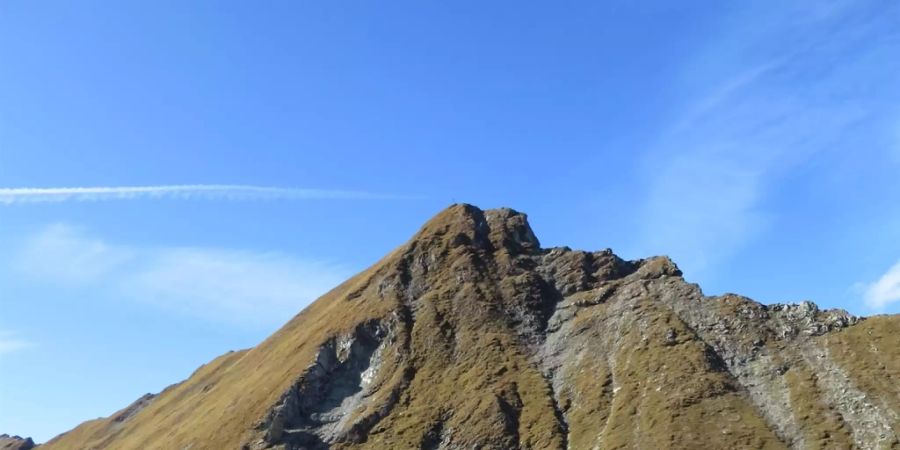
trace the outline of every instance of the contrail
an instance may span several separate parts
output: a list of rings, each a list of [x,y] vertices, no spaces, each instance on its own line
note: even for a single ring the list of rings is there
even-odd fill
[[[363,200],[396,199],[410,199],[415,197],[381,194],[359,191],[289,188],[246,185],[225,185],[195,184],[190,185],[125,186],[109,187],[20,188],[0,188],[0,204],[6,205],[30,203],[104,201],[146,199],[201,199],[246,200],[284,199],[292,200],[311,199],[359,199]]]

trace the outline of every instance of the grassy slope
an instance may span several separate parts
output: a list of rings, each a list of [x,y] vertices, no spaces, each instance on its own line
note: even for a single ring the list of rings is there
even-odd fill
[[[831,357],[835,360],[853,381],[856,386],[867,395],[869,399],[888,411],[893,411],[894,420],[893,427],[895,435],[900,436],[900,315],[870,317],[856,326],[821,337],[828,349]],[[895,448],[900,448],[900,443],[895,443]]]
[[[368,271],[351,279],[324,296],[255,348],[222,356],[202,368],[186,381],[167,391],[118,429],[114,437],[106,433],[111,427],[107,419],[88,422],[42,446],[44,450],[105,448],[102,443],[110,443],[108,448],[123,449],[180,449],[192,445],[192,450],[237,448],[238,444],[249,438],[250,430],[312,360],[322,337],[346,331],[356,324],[356,318],[379,312],[352,311],[362,303],[350,304],[333,300],[354,289],[360,281],[367,279]]]

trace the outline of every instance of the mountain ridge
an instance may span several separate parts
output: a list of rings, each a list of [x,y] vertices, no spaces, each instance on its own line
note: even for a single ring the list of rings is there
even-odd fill
[[[35,445],[31,438],[25,438],[15,435],[11,436],[7,434],[0,434],[0,450],[29,450],[34,449]]]
[[[432,449],[483,448],[898,448],[900,432],[900,317],[884,315],[862,320],[840,310],[820,310],[812,303],[763,305],[738,295],[704,296],[698,285],[685,282],[677,265],[665,256],[625,261],[608,249],[594,252],[541,247],[524,214],[508,208],[484,210],[457,203],[430,219],[410,240],[311,304],[256,347],[226,354],[200,368],[189,378],[155,396],[146,396],[109,418],[87,422],[41,446],[47,449],[269,449],[411,448]]]

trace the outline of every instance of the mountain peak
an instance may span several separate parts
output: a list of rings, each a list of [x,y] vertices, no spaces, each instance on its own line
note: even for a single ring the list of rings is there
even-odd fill
[[[464,244],[470,244],[484,249],[503,250],[513,253],[532,253],[540,251],[540,244],[529,224],[527,215],[510,208],[501,208],[484,210],[469,204],[462,203],[452,205],[440,212],[427,222],[413,240],[433,240],[440,237],[439,242],[452,247]]]
[[[900,317],[882,317],[860,320],[840,311],[822,311],[810,303],[765,306],[740,295],[705,296],[697,285],[687,283],[675,263],[663,256],[626,262],[610,250],[584,251],[563,247],[542,249],[524,214],[508,208],[483,210],[468,204],[455,204],[430,219],[406,244],[317,300],[256,348],[221,356],[157,396],[147,396],[108,419],[89,422],[43,445],[46,450],[82,448],[297,450],[412,448],[435,450],[465,449],[700,448],[894,448],[900,445],[900,392],[894,380],[900,378]]]
[[[25,438],[15,435],[11,436],[7,434],[0,434],[0,450],[29,450],[34,449],[35,445],[31,438]]]

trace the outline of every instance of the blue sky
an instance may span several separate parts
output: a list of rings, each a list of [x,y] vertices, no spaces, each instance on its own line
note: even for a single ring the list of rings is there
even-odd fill
[[[147,392],[155,392],[188,376],[197,366],[226,351],[255,345],[318,295],[405,241],[427,218],[454,201],[486,207],[509,206],[527,212],[543,245],[613,250],[627,259],[667,253],[709,294],[737,292],[767,303],[811,300],[862,315],[900,312],[900,6],[893,1],[672,2],[571,2],[564,5],[515,2],[416,2],[367,3],[313,2],[3,2],[0,6],[0,432],[31,435],[41,442],[89,418],[105,416]]]

